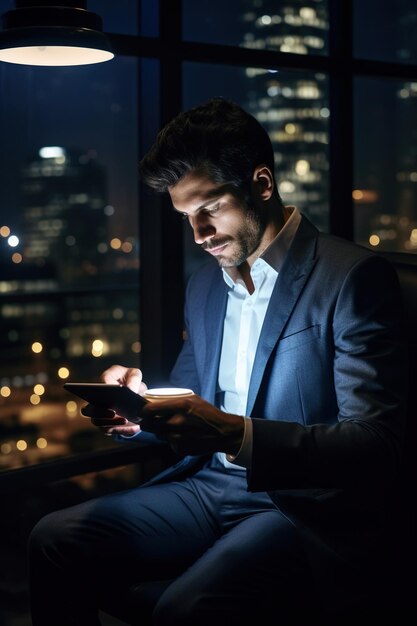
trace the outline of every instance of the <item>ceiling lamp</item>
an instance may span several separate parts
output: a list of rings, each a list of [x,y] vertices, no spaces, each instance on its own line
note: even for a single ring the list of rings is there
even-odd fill
[[[16,9],[7,12],[1,17],[2,29],[0,33],[0,61],[26,65],[51,66],[67,66],[93,64],[111,60],[114,56],[109,43],[102,30],[102,20],[97,14],[87,11],[85,0],[67,0],[63,2],[58,0],[15,0]]]

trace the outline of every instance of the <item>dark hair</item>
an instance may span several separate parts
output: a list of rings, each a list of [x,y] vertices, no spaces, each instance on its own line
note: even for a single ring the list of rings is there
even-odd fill
[[[187,172],[202,170],[216,183],[228,183],[246,195],[254,169],[257,165],[266,164],[274,175],[274,153],[268,134],[256,119],[236,104],[219,97],[179,114],[158,133],[155,143],[140,163],[140,172],[142,180],[155,191],[164,192],[170,186],[174,186]]]

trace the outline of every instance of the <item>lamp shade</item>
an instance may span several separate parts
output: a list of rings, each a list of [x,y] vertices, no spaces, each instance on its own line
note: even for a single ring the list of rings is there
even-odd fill
[[[85,9],[85,2],[66,0],[65,5],[53,0],[53,4],[47,0],[40,0],[36,3],[30,0],[16,1],[16,9],[6,12],[1,18],[2,29],[0,33],[0,61],[27,65],[56,66],[84,65],[108,61],[114,57],[109,41],[102,31],[102,20],[98,15]]]

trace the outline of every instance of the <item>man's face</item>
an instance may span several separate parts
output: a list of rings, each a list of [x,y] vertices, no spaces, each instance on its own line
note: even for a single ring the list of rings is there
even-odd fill
[[[238,266],[256,254],[261,245],[265,230],[265,226],[255,209],[249,206],[233,192],[229,185],[215,183],[205,175],[194,172],[189,172],[174,186],[170,187],[169,191],[174,208],[188,220],[193,230],[195,242],[211,255],[215,256],[221,267],[233,267]]]

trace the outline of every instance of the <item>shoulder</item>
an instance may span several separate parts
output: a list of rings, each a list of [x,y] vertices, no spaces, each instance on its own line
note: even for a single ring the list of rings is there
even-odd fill
[[[367,272],[371,275],[374,273],[381,275],[396,275],[394,267],[391,262],[377,252],[351,241],[325,233],[320,233],[318,237],[317,256],[318,261],[322,263],[327,267],[329,272],[333,271],[343,272],[347,275],[351,272]]]
[[[377,256],[376,252],[352,241],[326,233],[319,232],[318,237],[318,252],[325,256],[331,255],[337,257],[346,258],[351,261],[355,259],[358,260]]]
[[[289,263],[300,266],[304,264],[307,258],[314,266],[315,275],[324,276],[329,280],[333,280],[338,284],[351,272],[359,271],[395,274],[394,268],[390,262],[376,252],[359,244],[337,236],[319,231],[304,214],[289,252]]]
[[[371,291],[373,287],[381,289],[384,284],[397,295],[399,287],[397,273],[392,263],[375,251],[343,238],[319,231],[304,215],[290,251],[290,262],[302,267],[306,256],[310,258],[309,262],[314,269],[312,274],[314,284],[327,293],[336,295],[345,286],[364,285]]]
[[[300,226],[297,232],[296,239],[303,240],[316,240],[315,252],[312,254],[318,262],[324,264],[329,271],[333,270],[338,272],[343,271],[347,271],[357,265],[363,265],[384,269],[388,271],[393,268],[392,264],[387,259],[380,255],[375,251],[357,243],[338,236],[320,231],[315,227],[305,215],[302,215]]]
[[[396,269],[392,263],[383,256],[374,251],[349,241],[326,234],[320,234],[318,239],[317,254],[317,266],[321,285],[325,292],[334,294],[335,315],[340,314],[342,321],[346,324],[346,313],[367,318],[372,314],[380,319],[390,320],[390,324],[401,320],[403,314],[401,288]]]

